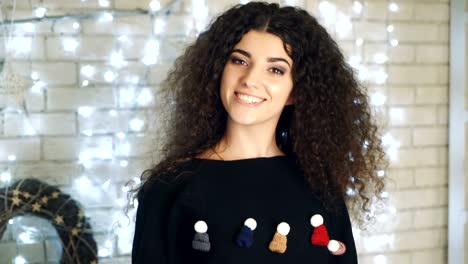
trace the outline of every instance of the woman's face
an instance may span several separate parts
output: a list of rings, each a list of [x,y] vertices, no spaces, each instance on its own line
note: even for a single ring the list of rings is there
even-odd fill
[[[220,90],[222,102],[229,116],[229,121],[242,125],[254,125],[266,123],[270,123],[276,126],[284,106],[292,103],[291,92],[293,88],[292,71],[293,62],[284,48],[284,44],[280,38],[270,33],[252,30],[243,35],[242,39],[235,46],[224,68],[221,81],[221,86]]]

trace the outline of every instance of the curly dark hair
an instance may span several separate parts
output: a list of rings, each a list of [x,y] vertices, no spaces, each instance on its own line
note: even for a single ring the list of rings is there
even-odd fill
[[[227,115],[220,98],[220,82],[224,67],[234,47],[248,31],[253,30],[274,34],[281,39],[294,64],[292,71],[294,106],[285,106],[278,124],[276,134],[276,140],[281,150],[296,159],[298,166],[310,184],[311,189],[317,192],[326,207],[333,210],[344,199],[347,203],[354,220],[361,220],[369,210],[374,197],[378,197],[384,186],[383,179],[376,174],[387,165],[377,124],[373,119],[368,99],[363,88],[357,81],[354,71],[346,62],[337,44],[315,18],[303,9],[260,2],[251,2],[244,5],[236,5],[217,17],[206,31],[202,32],[177,60],[157,95],[159,101],[155,109],[157,130],[155,141],[158,161],[154,167],[141,173],[146,187],[163,174],[177,172],[180,165],[191,160],[216,145],[224,135],[226,129]]]

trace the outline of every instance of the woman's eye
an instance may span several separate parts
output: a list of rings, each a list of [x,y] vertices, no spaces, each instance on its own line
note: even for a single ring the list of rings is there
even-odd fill
[[[235,57],[232,57],[231,60],[232,63],[236,64],[240,64],[244,65],[248,64],[243,60]]]
[[[275,74],[282,75],[284,74],[284,71],[278,68],[272,68],[269,70]]]

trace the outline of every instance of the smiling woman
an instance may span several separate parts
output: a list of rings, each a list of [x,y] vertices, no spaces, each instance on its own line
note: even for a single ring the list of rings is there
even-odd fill
[[[304,263],[309,260],[318,263],[357,263],[357,256],[351,226],[350,216],[359,224],[383,187],[383,183],[376,173],[386,165],[377,127],[370,113],[367,96],[362,92],[351,68],[346,63],[337,45],[315,18],[302,9],[264,3],[252,2],[233,7],[216,18],[207,31],[203,32],[176,62],[158,96],[161,100],[155,110],[158,115],[158,130],[155,134],[159,159],[154,167],[142,172],[142,186],[134,190],[139,200],[132,257],[134,263]]]

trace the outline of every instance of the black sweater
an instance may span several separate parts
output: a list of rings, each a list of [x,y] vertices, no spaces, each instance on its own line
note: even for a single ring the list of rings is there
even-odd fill
[[[136,263],[178,264],[183,263],[243,264],[254,263],[289,263],[293,264],[308,263],[357,263],[357,256],[348,213],[343,202],[340,211],[334,214],[326,211],[322,204],[310,190],[304,178],[291,158],[284,156],[256,158],[228,161],[194,159],[187,164],[184,170],[195,172],[182,174],[177,177],[168,176],[159,178],[156,182],[142,189],[138,194],[139,205],[137,211],[136,225],[131,262]],[[326,246],[319,246],[311,243],[311,235],[314,229],[310,222],[311,217],[316,214],[321,214],[330,239],[339,240],[346,245],[346,253],[340,256],[331,255]],[[282,222],[287,222],[291,228],[287,238],[287,250],[282,254],[269,251],[269,244],[275,233],[277,225]],[[195,235],[194,224],[201,219],[209,226],[207,232],[211,249],[207,252],[199,251],[192,248],[192,241]],[[258,227],[253,231],[254,241],[250,248],[236,246],[236,239],[247,218],[255,218]]]

